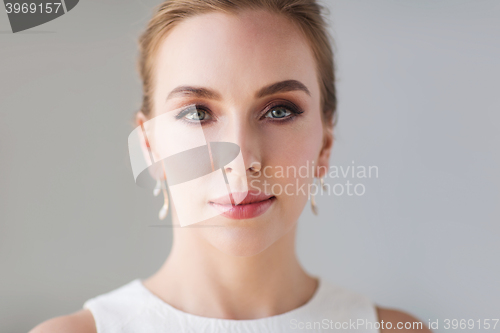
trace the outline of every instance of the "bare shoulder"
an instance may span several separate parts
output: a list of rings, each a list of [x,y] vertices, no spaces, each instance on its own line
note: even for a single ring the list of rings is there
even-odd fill
[[[407,332],[432,333],[422,321],[405,312],[396,309],[382,308],[377,306],[377,313],[379,321],[381,324],[381,331],[382,333],[398,331]]]
[[[29,333],[96,333],[96,329],[94,319],[90,311],[86,309],[84,309],[77,312],[68,315],[56,317],[43,322],[32,329]]]

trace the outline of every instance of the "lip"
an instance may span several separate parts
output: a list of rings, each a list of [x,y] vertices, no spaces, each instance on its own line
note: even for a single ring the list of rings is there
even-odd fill
[[[240,192],[231,193],[227,196],[210,200],[209,204],[220,212],[222,216],[232,219],[248,219],[256,217],[266,212],[276,199],[276,197],[272,195],[263,193],[263,192],[248,191],[248,193]],[[233,204],[235,198],[237,202],[240,201],[237,205]]]

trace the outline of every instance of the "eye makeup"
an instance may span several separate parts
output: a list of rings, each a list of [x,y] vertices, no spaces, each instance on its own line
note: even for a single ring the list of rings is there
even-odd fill
[[[258,119],[262,121],[280,124],[291,121],[304,112],[304,110],[291,101],[279,100],[270,103],[264,107]],[[198,124],[207,125],[217,120],[216,118],[207,106],[201,103],[199,104],[192,104],[186,108],[182,108],[175,116],[175,119],[182,121],[188,125]],[[278,110],[285,111],[285,116],[281,117],[272,112]],[[272,115],[274,116],[267,116]]]
[[[286,101],[275,101],[266,106],[260,118],[265,121],[277,123],[284,123],[292,120],[304,112],[302,109],[295,104],[289,101]],[[289,112],[286,116],[282,117],[270,117],[266,115],[272,114],[272,112],[279,109],[284,110]]]
[[[206,106],[202,104],[194,104],[180,110],[175,116],[176,119],[184,122],[189,125],[198,124],[205,124],[214,121],[214,117]],[[193,115],[195,114],[197,115],[191,118],[188,118],[189,115]],[[204,116],[200,117],[200,115],[201,114]]]

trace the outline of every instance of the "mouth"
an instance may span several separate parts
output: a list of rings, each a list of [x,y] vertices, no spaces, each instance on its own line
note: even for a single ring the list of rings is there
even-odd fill
[[[254,218],[265,213],[276,200],[275,196],[259,192],[261,193],[250,191],[247,193],[231,193],[227,196],[211,200],[209,204],[221,213],[221,215],[231,219],[249,219]]]

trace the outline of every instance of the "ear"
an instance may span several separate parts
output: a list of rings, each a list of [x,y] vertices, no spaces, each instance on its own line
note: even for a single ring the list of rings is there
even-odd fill
[[[333,125],[325,125],[323,132],[323,142],[321,150],[318,158],[317,171],[316,177],[320,178],[325,176],[329,167],[329,161],[334,139],[333,132]]]
[[[143,125],[148,119],[140,109],[136,114],[135,120],[136,126],[140,126],[142,127]],[[145,136],[145,140],[143,149],[146,148],[146,152],[150,149],[150,145],[148,140]]]
[[[141,149],[144,155],[144,157],[148,164],[151,163],[152,159],[153,152],[150,145],[148,138],[144,135],[140,135],[139,137]],[[148,170],[151,176],[155,180],[164,179],[164,175],[162,165],[158,163],[156,163],[149,166]],[[137,111],[135,118],[135,125],[141,127],[144,131],[143,124],[150,119],[141,111]]]

